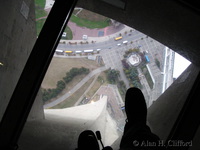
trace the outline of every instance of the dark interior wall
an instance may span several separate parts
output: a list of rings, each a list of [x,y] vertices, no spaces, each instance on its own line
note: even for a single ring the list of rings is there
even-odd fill
[[[35,15],[34,2],[33,0],[8,0],[4,1],[0,1],[0,61],[3,65],[0,66],[0,104],[0,120],[3,115],[7,105],[10,99],[18,80],[26,62],[34,44],[36,39]],[[38,112],[42,113],[41,106],[41,96],[38,101],[40,105],[34,109],[36,110],[31,112]],[[35,114],[30,118],[35,118],[40,115]]]
[[[199,73],[199,68],[192,64],[173,82],[173,83],[153,104],[148,110],[148,121],[151,126],[154,133],[158,135],[162,140],[166,140],[167,139],[170,132],[177,119],[184,104],[188,96],[192,89],[196,79]]]
[[[195,64],[199,66],[200,64],[200,58],[199,60],[200,54],[199,48],[200,30],[199,31],[200,24],[200,18],[197,12],[186,6],[179,3],[179,2],[171,0],[164,1],[162,0],[153,0],[149,1],[145,0],[127,0],[127,2],[125,10],[120,9],[104,2],[100,0],[78,0],[78,6],[98,13],[107,16],[125,24],[134,28],[146,34],[177,52],[185,57]]]

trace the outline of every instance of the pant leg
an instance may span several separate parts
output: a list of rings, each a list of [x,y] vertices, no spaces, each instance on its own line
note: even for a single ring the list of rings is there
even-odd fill
[[[163,141],[161,141],[157,135],[153,134],[148,126],[143,124],[138,123],[132,124],[130,124],[127,122],[124,129],[124,133],[122,137],[122,139],[120,145],[120,150],[141,150],[139,149],[148,150],[155,150],[159,149],[160,150],[164,148],[163,145]]]

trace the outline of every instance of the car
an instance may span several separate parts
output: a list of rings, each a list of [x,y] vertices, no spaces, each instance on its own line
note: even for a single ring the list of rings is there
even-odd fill
[[[127,41],[123,41],[123,44],[127,44],[129,42]]]
[[[63,32],[62,37],[66,37],[67,35],[67,33],[65,32]]]
[[[88,36],[87,35],[83,35],[82,38],[83,40],[87,40],[88,38]]]
[[[117,46],[121,46],[121,43],[118,43]]]

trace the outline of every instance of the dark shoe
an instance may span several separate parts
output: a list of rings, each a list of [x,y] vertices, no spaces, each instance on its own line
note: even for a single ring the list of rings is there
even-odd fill
[[[129,88],[126,93],[125,100],[125,111],[127,116],[128,122],[129,123],[131,124],[138,123],[146,124],[147,112],[147,108],[143,93],[142,92],[140,89],[136,88]]]
[[[75,150],[100,150],[98,142],[96,137],[93,131],[89,130],[87,130],[83,131],[79,136],[78,141],[78,148]]]

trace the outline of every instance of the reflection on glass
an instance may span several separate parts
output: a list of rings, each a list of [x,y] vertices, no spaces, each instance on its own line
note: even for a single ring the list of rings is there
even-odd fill
[[[105,139],[105,145],[111,145],[116,139],[122,135],[126,116],[124,113],[124,102],[126,90],[130,87],[137,87],[141,89],[144,94],[146,101],[148,107],[169,87],[174,80],[173,74],[174,70],[175,53],[164,45],[156,41],[150,37],[134,29],[107,17],[99,15],[81,8],[75,8],[73,13],[62,36],[51,63],[41,86],[42,96],[42,100],[44,104],[45,119],[51,122],[56,122],[55,126],[51,125],[56,128],[57,124],[62,125],[67,133],[68,139],[77,134],[77,130],[91,128],[105,131],[104,136],[109,138],[113,135],[111,140]],[[48,13],[48,11],[51,7],[51,3],[41,4],[36,2],[36,12],[37,34],[39,33]],[[125,5],[125,3],[119,0],[122,4],[122,9]],[[48,134],[52,133],[51,129],[46,129],[49,130]],[[45,136],[48,138],[51,136]]]
[[[103,1],[117,7],[123,9],[125,9],[126,1],[127,0],[101,0]]]

